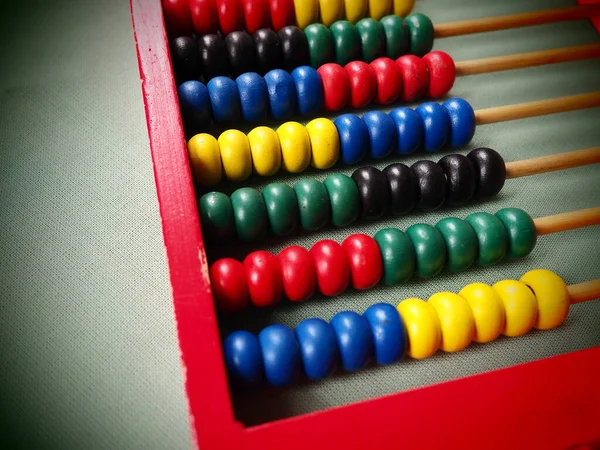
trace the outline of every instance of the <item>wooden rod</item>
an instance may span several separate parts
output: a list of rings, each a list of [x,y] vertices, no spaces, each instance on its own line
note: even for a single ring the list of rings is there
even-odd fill
[[[591,208],[575,211],[534,219],[535,228],[538,236],[565,231],[600,224],[600,206]]]
[[[596,280],[593,280],[586,282],[568,286],[567,287],[568,292],[571,304],[581,303],[593,300],[600,298],[600,279]]]
[[[467,76],[536,66],[567,62],[600,57],[600,43],[591,44],[560,48],[509,55],[457,62],[456,65],[456,76]]]
[[[600,5],[585,5],[539,11],[487,18],[465,20],[434,25],[434,37],[440,38],[501,30],[564,21],[582,19],[600,13]]]
[[[555,171],[597,163],[600,163],[600,146],[587,149],[579,150],[518,161],[506,163],[506,179],[522,177]]]
[[[544,115],[570,111],[600,106],[600,91],[595,92],[532,102],[491,108],[475,111],[476,124],[481,125]]]

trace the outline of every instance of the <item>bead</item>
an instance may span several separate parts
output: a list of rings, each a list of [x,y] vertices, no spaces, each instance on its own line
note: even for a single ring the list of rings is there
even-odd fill
[[[267,219],[266,207],[262,195],[255,189],[246,187],[238,189],[231,194],[231,200],[233,208],[236,231],[239,239],[243,241],[253,241],[261,238],[266,234],[267,228]]]
[[[229,313],[233,313],[241,311],[248,307],[249,303],[249,295],[247,286],[244,266],[241,262],[231,258],[223,258],[211,265],[210,270],[211,287],[217,308],[221,311]]]
[[[381,19],[381,25],[383,26],[386,39],[386,55],[391,59],[395,60],[408,52],[410,44],[408,27],[403,19],[397,15],[389,15]]]
[[[309,56],[308,43],[304,32],[297,27],[293,26],[286,26],[279,31],[278,34],[280,39],[283,58],[283,67],[286,71],[291,72],[295,68],[300,66],[309,64]]]
[[[371,18],[377,21],[381,20],[383,17],[392,13],[392,4],[393,0],[369,0],[369,4],[368,13]]]
[[[416,110],[423,122],[424,128],[424,148],[426,152],[432,152],[439,151],[446,143],[450,133],[450,120],[448,115],[443,107],[437,103],[433,102],[426,102],[418,106]]]
[[[309,166],[311,159],[311,148],[308,133],[302,125],[296,122],[286,122],[277,129],[277,132],[280,142],[282,157],[282,169],[290,173],[299,173],[303,171]]]
[[[239,120],[241,116],[241,109],[239,92],[235,81],[227,77],[219,76],[210,80],[207,85],[214,119],[218,124],[232,124]]]
[[[401,91],[401,78],[397,67],[394,61],[388,58],[379,58],[370,63],[375,74],[377,85],[377,93],[373,101],[378,104],[390,104],[397,100]]]
[[[465,146],[471,141],[474,135],[476,126],[475,121],[475,115],[472,107],[468,102],[463,99],[457,98],[452,98],[441,104],[446,110],[449,116],[451,125],[448,143],[448,148],[457,148]]]
[[[464,287],[458,294],[468,302],[473,314],[475,325],[475,334],[473,340],[479,343],[487,343],[493,341],[501,334],[505,327],[506,317],[504,306],[501,299],[489,285],[481,283],[474,283]]]
[[[281,271],[284,290],[286,296],[290,301],[297,302],[303,301],[313,296],[316,288],[316,276],[314,263],[311,254],[305,248],[297,246],[291,246],[282,250],[278,255]]]
[[[394,150],[398,139],[394,122],[389,115],[381,111],[368,111],[362,118],[367,127],[370,140],[370,155],[372,158],[379,159],[389,156]]]
[[[220,182],[222,177],[221,157],[217,140],[211,135],[204,133],[193,136],[188,142],[188,152],[191,168],[195,182],[203,186],[214,186]]]
[[[281,152],[279,138],[277,134],[272,128],[263,126],[252,129],[247,137],[249,142],[254,172],[263,177],[271,176],[278,172],[281,166]]]
[[[537,269],[528,272],[521,277],[520,281],[526,285],[532,290],[537,301],[538,311],[538,316],[534,328],[542,330],[548,330],[560,326],[567,317],[570,305],[570,299],[566,284],[561,277],[550,271],[541,269]]]
[[[264,77],[267,87],[269,98],[270,109],[274,118],[278,120],[286,120],[290,118],[294,115],[296,108],[296,91],[294,81],[289,73],[280,69],[274,69],[266,74]]]
[[[259,30],[269,28],[271,24],[270,21],[270,16],[268,12],[269,4],[269,0],[243,0],[244,14],[247,33],[253,34]]]
[[[340,149],[340,141],[337,129],[331,120],[323,118],[319,118],[313,120],[306,125],[306,130],[309,136],[311,147],[312,156],[311,161],[311,165],[318,169],[324,170],[333,167],[339,159]]]
[[[392,305],[385,303],[378,303],[369,307],[363,314],[369,323],[372,332],[375,362],[380,365],[387,365],[398,361],[403,357],[406,347],[405,329],[404,324],[397,310]]]
[[[285,325],[276,324],[267,327],[260,332],[258,336],[261,348],[264,365],[265,376],[269,384],[274,386],[281,387],[288,385],[294,382],[301,370],[301,354],[299,344],[293,331]]]
[[[360,61],[354,61],[347,64],[344,68],[348,74],[350,85],[351,94],[350,99],[350,105],[354,108],[361,108],[371,103],[377,93],[377,83],[375,74],[372,68],[367,63]]]
[[[356,24],[361,39],[362,51],[362,60],[368,63],[384,55],[385,51],[385,32],[382,25],[377,21],[370,18],[364,18]]]
[[[299,219],[298,203],[294,189],[288,185],[283,183],[270,183],[263,189],[262,194],[265,204],[271,233],[277,236],[287,236],[293,233],[298,227]]]
[[[296,194],[300,215],[300,222],[303,229],[307,231],[315,231],[325,226],[329,221],[330,210],[328,194],[323,184],[317,180],[311,179],[302,179],[294,184],[294,190]]]
[[[395,15],[402,17],[406,17],[412,10],[414,8],[415,0],[393,0],[393,11]]]
[[[301,115],[306,116],[314,115],[322,109],[324,100],[323,85],[320,77],[317,71],[311,67],[307,66],[300,66],[292,71],[292,78],[294,82],[297,95],[297,103],[298,111]]]
[[[415,175],[418,187],[418,196],[417,207],[424,211],[432,211],[440,208],[444,203],[446,195],[446,180],[445,175],[441,167],[432,161],[427,160],[423,160],[417,162],[410,167]]]
[[[343,163],[349,165],[353,165],[358,163],[366,156],[369,151],[369,141],[370,141],[368,129],[364,121],[354,114],[345,114],[338,117],[334,122],[338,132],[340,143],[340,147]]]
[[[266,307],[275,305],[281,298],[283,294],[283,286],[281,272],[279,265],[279,260],[271,253],[264,251],[256,251],[249,254],[244,260],[244,267],[250,299],[253,305],[259,307]]]
[[[420,115],[413,109],[406,107],[393,109],[389,114],[395,124],[398,140],[396,147],[398,154],[405,155],[412,153],[419,149],[423,145],[424,137],[424,127]]]
[[[453,87],[456,76],[456,71],[453,59],[446,53],[442,51],[434,51],[426,54],[422,59],[429,71],[429,84],[426,95],[431,98],[439,98],[445,96],[451,89]]]
[[[266,83],[262,77],[256,73],[248,72],[238,77],[236,80],[237,87],[239,92],[242,115],[246,121],[255,122],[266,119],[268,111],[268,96]],[[234,32],[227,37],[234,36]]]
[[[343,20],[344,16],[344,4],[343,0],[319,0],[319,5],[321,21],[323,24],[329,27],[335,22],[339,20]]]
[[[244,15],[244,11],[241,0],[216,0],[219,19],[220,29],[223,35],[226,35],[235,31],[243,30],[245,28]]]
[[[329,28],[319,23],[313,23],[305,28],[304,30],[307,40],[309,52],[310,65],[314,68],[318,69],[323,65],[331,62],[335,60],[335,47],[332,33]],[[318,0],[312,0],[316,2]]]
[[[212,115],[210,100],[207,87],[203,83],[193,80],[182,83],[178,88],[178,97],[183,121],[185,126],[193,130],[201,129],[209,125],[211,121]]]
[[[249,141],[246,135],[237,130],[232,129],[224,132],[219,136],[218,141],[224,173],[227,179],[236,182],[244,181],[252,173],[252,164]]]
[[[478,254],[477,263],[482,266],[496,264],[504,258],[508,249],[508,233],[502,222],[496,217],[488,213],[481,212],[472,214],[466,217],[466,221],[473,227],[478,241]]]
[[[475,188],[475,170],[472,163],[466,156],[457,154],[448,155],[441,159],[438,163],[446,175],[446,203],[450,205],[465,205],[474,196]]]
[[[223,342],[223,350],[224,358],[227,370],[234,383],[243,386],[256,386],[263,380],[264,374],[262,357],[260,345],[257,337],[253,334],[247,331],[237,331],[230,334]]]
[[[246,31],[235,31],[226,36],[225,43],[227,48],[229,63],[233,76],[236,77],[247,72],[252,72],[258,69],[257,65],[254,42],[251,36]]]
[[[360,217],[364,220],[375,220],[380,218],[386,214],[388,209],[390,195],[389,188],[386,176],[380,171],[373,167],[368,166],[359,168],[352,174],[352,178],[356,184],[358,188],[360,198],[361,212]]]
[[[338,353],[337,344],[335,334],[331,325],[323,320],[318,318],[311,318],[302,321],[296,327],[295,333],[300,346],[304,371],[309,379],[314,380],[319,380],[332,374],[335,370],[337,365]]]
[[[345,0],[344,3],[345,15],[348,22],[355,23],[368,15],[368,0]]]
[[[342,366],[345,371],[355,371],[364,367],[371,358],[373,350],[373,339],[369,324],[366,318],[352,311],[342,311],[331,318],[331,325],[335,333]]]
[[[396,163],[386,167],[383,172],[387,179],[390,192],[390,211],[392,215],[397,216],[405,215],[414,209],[418,199],[419,186],[415,174],[410,168],[405,165],[400,163]]]
[[[487,148],[479,148],[473,150],[467,154],[467,158],[471,161],[475,169],[476,177],[476,192],[475,196],[480,199],[486,199],[495,196],[503,187],[506,177],[506,168],[503,158],[494,150]]]
[[[186,36],[174,38],[170,43],[170,54],[174,72],[176,79],[181,81],[194,80],[198,80],[200,73],[200,60],[198,52],[198,43],[193,39]]]
[[[383,263],[383,273],[382,280],[383,284],[390,286],[406,282],[414,274],[416,262],[415,252],[412,243],[406,234],[399,230],[394,228],[387,228],[379,231],[375,234],[374,238],[379,247]]]
[[[425,94],[428,88],[429,82],[429,76],[427,67],[421,58],[413,55],[405,55],[400,57],[395,61],[398,68],[402,82],[402,88],[400,98],[405,102],[412,102],[421,99]]]
[[[360,212],[360,201],[358,189],[354,181],[348,176],[341,174],[330,174],[323,182],[328,194],[331,212],[331,223],[337,227],[344,227],[353,223],[358,219]]]
[[[281,47],[281,42],[277,33],[269,29],[261,29],[254,33],[253,37],[257,60],[257,65],[260,73],[265,74],[274,69],[280,68],[283,64],[283,57]]]
[[[229,70],[227,55],[227,51],[225,43],[221,36],[216,34],[207,34],[200,37],[198,42],[200,58],[201,60],[202,75],[205,81],[208,82],[213,78],[219,76],[224,76],[228,74]]]
[[[398,304],[397,309],[401,317],[405,327],[407,336],[407,347],[406,352],[409,357],[416,359],[423,359],[432,356],[440,347],[442,339],[442,333],[440,321],[436,311],[431,304],[421,299],[415,298],[410,298],[404,300]]]
[[[502,280],[493,285],[492,288],[502,301],[504,307],[506,318],[506,326],[502,333],[503,335],[513,337],[522,335],[528,332],[536,323],[538,315],[538,308],[535,296],[526,284],[513,280]]]
[[[405,231],[412,243],[415,250],[417,274],[423,278],[429,278],[434,276],[441,272],[445,264],[446,258],[446,250],[443,237],[437,229],[429,225],[423,224],[414,224]]]
[[[211,192],[202,196],[198,203],[198,208],[200,217],[202,232],[207,242],[225,242],[235,237],[235,224],[233,214],[233,210],[230,198],[225,194],[218,192]]]
[[[472,227],[466,221],[451,217],[440,220],[435,226],[442,236],[444,240],[447,253],[447,267],[449,271],[454,273],[464,271],[474,264],[478,254],[478,246],[477,237]]]
[[[344,250],[337,242],[330,240],[321,240],[314,244],[310,251],[315,265],[318,287],[320,292],[326,296],[333,296],[338,295],[345,291],[350,281],[350,270],[348,261]]]
[[[328,111],[336,111],[345,107],[350,101],[351,90],[349,77],[344,68],[337,64],[330,63],[322,66],[317,70],[322,80],[324,92],[324,109]]]
[[[523,258],[531,253],[535,246],[537,238],[536,228],[532,218],[523,210],[515,208],[504,208],[494,215],[502,222],[508,233],[509,242],[506,257],[513,259]]]
[[[344,248],[349,264],[351,275],[351,282],[354,289],[363,290],[370,289],[378,283],[382,276],[383,270],[381,253],[376,241],[371,237],[364,234],[354,234],[349,236],[343,241],[342,246]]]
[[[162,0],[162,9],[164,17],[166,29],[169,36],[179,36],[190,35],[192,31],[192,22],[189,4],[189,0]]]
[[[435,309],[440,322],[442,337],[440,348],[446,352],[454,352],[459,351],[467,347],[471,342],[475,335],[475,321],[470,307],[467,301],[463,298],[456,294],[448,292],[440,292],[432,296],[428,299],[428,303]]]
[[[271,22],[274,30],[278,31],[287,26],[294,25],[296,22],[295,9],[294,0],[270,0]]]
[[[415,13],[406,17],[406,21],[410,32],[410,53],[417,56],[421,57],[430,52],[433,46],[434,36],[434,29],[433,24],[429,18],[429,17],[419,13]]]
[[[318,0],[294,0],[294,7],[295,11],[296,25],[301,29],[306,30],[311,24],[315,24],[318,20],[319,16],[319,5]]]
[[[218,29],[218,14],[215,1],[213,0],[190,0],[189,4],[193,25],[195,30],[198,35],[211,34],[217,33]]]
[[[360,60],[362,50],[360,34],[356,26],[349,22],[345,21],[339,21],[331,25],[330,29],[334,40],[335,50],[335,60],[337,64],[344,66],[352,61]]]

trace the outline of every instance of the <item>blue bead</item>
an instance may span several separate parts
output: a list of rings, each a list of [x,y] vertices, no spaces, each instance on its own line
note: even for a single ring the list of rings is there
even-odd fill
[[[268,98],[267,87],[264,79],[259,74],[250,72],[241,75],[235,80],[239,91],[242,114],[245,120],[254,122],[266,119],[268,112]]]
[[[341,158],[344,164],[353,165],[358,163],[365,158],[369,151],[370,145],[370,140],[368,128],[363,120],[354,114],[345,114],[338,117],[334,122],[337,129],[340,141],[341,154]]]
[[[474,135],[476,126],[474,110],[470,104],[465,100],[461,98],[452,98],[441,104],[446,110],[449,116],[451,125],[450,137],[448,143],[449,148],[457,148],[465,146],[471,141]]]
[[[338,354],[336,338],[333,329],[330,324],[319,318],[311,318],[303,321],[298,324],[296,328],[296,336],[300,346],[304,370],[308,378],[312,380],[319,380],[331,374],[335,370],[337,362]]]
[[[195,130],[209,125],[212,117],[210,100],[207,87],[201,82],[192,80],[182,83],[178,88],[178,92],[179,102],[183,120],[186,125]]]
[[[239,120],[241,116],[240,105],[240,99],[238,89],[235,81],[227,77],[219,76],[212,79],[208,82],[208,90],[213,112],[213,116],[216,122],[220,124],[231,124]]]
[[[401,359],[404,354],[406,347],[406,333],[404,324],[397,310],[392,305],[385,303],[379,303],[371,306],[365,311],[364,316],[369,323],[372,332],[374,344],[375,361],[381,365],[385,365],[393,363]]]
[[[433,102],[426,102],[418,106],[416,110],[422,120],[424,128],[424,148],[426,152],[432,152],[439,151],[446,143],[450,134],[450,118],[444,107],[437,103]]]
[[[291,73],[294,82],[297,95],[297,100],[299,113],[304,116],[311,116],[316,114],[323,108],[324,98],[324,93],[322,81],[320,76],[314,68],[307,66],[300,66]]]
[[[373,339],[370,327],[366,318],[352,311],[344,311],[335,315],[331,320],[331,324],[335,332],[342,365],[343,368],[348,371],[355,371],[360,369],[367,364],[372,355],[373,349]]]
[[[413,153],[422,146],[424,138],[424,133],[423,122],[419,114],[413,109],[406,107],[402,107],[392,110],[389,114],[395,124],[396,130],[398,137],[397,148],[397,152],[402,155]]]
[[[259,384],[264,378],[263,365],[260,345],[257,337],[253,334],[247,331],[236,331],[229,335],[225,340],[223,344],[224,357],[227,369],[233,382],[246,386],[254,386]]]
[[[373,158],[380,159],[385,157],[392,153],[396,146],[398,138],[396,131],[396,127],[394,122],[389,115],[381,111],[369,111],[363,115],[363,120],[367,126],[370,138],[370,153]]]
[[[262,330],[258,336],[262,352],[265,374],[267,381],[272,385],[281,387],[292,383],[301,370],[301,356],[299,344],[294,333],[289,327],[282,325],[271,325]]]
[[[275,69],[267,73],[264,77],[267,87],[271,112],[274,118],[280,120],[286,120],[290,118],[294,115],[296,107],[296,90],[294,82],[291,75],[283,70],[279,69]]]

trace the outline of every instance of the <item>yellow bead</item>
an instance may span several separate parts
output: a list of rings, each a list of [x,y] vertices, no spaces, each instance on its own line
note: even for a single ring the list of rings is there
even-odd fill
[[[249,142],[253,166],[256,173],[261,176],[270,176],[275,174],[281,168],[281,152],[278,134],[271,128],[262,126],[253,129],[247,136]]]
[[[286,122],[277,129],[281,148],[282,160],[282,166],[285,171],[292,173],[299,173],[305,170],[311,162],[311,146],[309,136],[304,126],[296,122]]]
[[[247,136],[239,130],[227,130],[220,135],[218,140],[225,176],[230,180],[236,182],[245,180],[252,172],[252,163],[249,142]]]
[[[536,323],[538,312],[536,299],[531,290],[524,284],[515,280],[502,280],[491,286],[501,299],[504,305],[506,317],[506,325],[503,334],[507,336],[520,336],[528,332]]]
[[[392,13],[392,0],[369,0],[368,13],[371,18],[378,21],[383,17]]]
[[[297,26],[302,29],[306,28],[310,24],[318,22],[319,14],[319,4],[318,0],[294,0],[295,11]]]
[[[321,22],[328,27],[332,25],[336,21],[344,19],[344,0],[319,0],[319,4],[320,12]]]
[[[439,319],[435,310],[430,304],[421,299],[415,298],[409,298],[401,302],[396,308],[401,316],[406,328],[408,339],[407,354],[411,357],[417,359],[423,359],[432,356],[440,347],[442,337],[442,333]]]
[[[201,185],[206,186],[213,186],[219,183],[222,178],[222,170],[221,157],[217,140],[211,135],[203,133],[193,136],[188,143],[188,151],[192,173],[196,182]]]
[[[361,19],[367,17],[368,13],[368,7],[369,3],[368,0],[345,0],[345,12],[346,18],[350,23],[355,23]]]
[[[312,154],[311,165],[318,169],[328,169],[334,166],[338,160],[340,152],[339,136],[336,128],[334,124],[331,120],[323,118],[319,118],[309,122],[306,126],[310,141]]]
[[[393,0],[393,13],[398,16],[403,17],[403,18],[409,15],[414,8],[415,0]]]
[[[432,295],[427,302],[435,309],[440,322],[442,333],[442,339],[440,347],[443,351],[449,352],[453,352],[461,350],[467,347],[472,341],[475,334],[475,324],[473,314],[467,301],[463,298],[456,294],[448,292],[443,292]]]
[[[530,287],[533,291],[537,301],[538,311],[538,317],[534,327],[541,330],[547,330],[557,327],[563,323],[569,311],[570,301],[566,285],[562,278],[548,270],[539,269],[530,271],[521,277],[520,281]]]
[[[458,294],[467,301],[472,311],[475,323],[475,332],[474,341],[480,343],[485,343],[493,341],[501,334],[504,329],[506,320],[504,306],[501,299],[489,285],[481,283],[475,283],[465,286]]]

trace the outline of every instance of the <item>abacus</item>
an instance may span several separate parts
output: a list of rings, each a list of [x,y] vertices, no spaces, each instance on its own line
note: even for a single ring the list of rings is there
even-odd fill
[[[600,343],[593,339],[586,349],[547,352],[518,364],[497,363],[481,372],[460,366],[492,351],[510,351],[514,341],[537,343],[569,327],[599,322],[593,301],[600,296],[599,274],[577,278],[553,269],[548,244],[556,237],[575,243],[583,228],[600,225],[600,203],[585,206],[579,202],[560,210],[522,207],[518,200],[532,195],[522,181],[526,177],[557,177],[553,195],[560,196],[565,173],[586,173],[588,182],[600,159],[597,139],[589,145],[531,157],[532,142],[514,141],[520,152],[489,140],[486,123],[521,127],[524,119],[579,111],[598,115],[600,90],[505,103],[490,93],[491,102],[477,108],[458,77],[490,77],[499,72],[589,60],[600,57],[600,42],[498,56],[461,58],[437,49],[437,39],[591,18],[596,23],[600,5],[586,5],[446,23],[421,13],[419,1],[395,0],[131,0],[131,4],[167,255],[193,432],[198,448],[415,447],[497,448],[516,447],[570,448],[599,442],[600,394],[595,376],[600,368]],[[298,409],[312,414],[287,413],[285,407],[294,390],[314,399],[337,383],[354,388],[362,402],[340,399]],[[406,380],[442,368],[451,374],[386,390],[366,386],[398,374]],[[574,252],[565,256],[576,267],[587,264]],[[597,233],[582,245],[597,245]],[[577,189],[600,189],[597,183]]]

